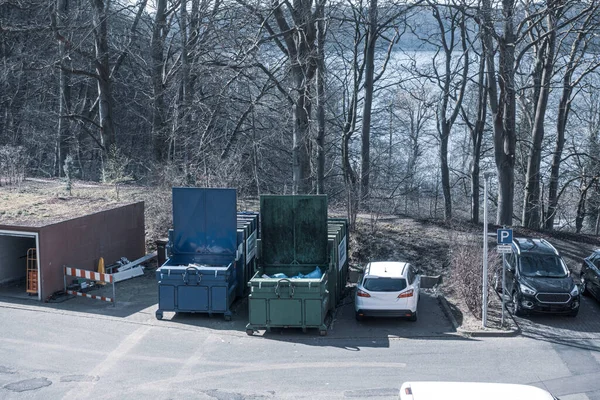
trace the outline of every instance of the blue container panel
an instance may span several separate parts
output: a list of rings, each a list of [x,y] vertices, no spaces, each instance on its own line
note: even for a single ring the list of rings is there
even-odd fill
[[[245,268],[246,264],[245,259],[246,251],[245,234],[245,230],[238,229],[237,234],[237,238],[240,256],[235,265],[236,275],[236,279],[237,287],[236,296],[243,297],[245,293],[247,286],[246,273]]]
[[[227,309],[227,303],[228,295],[226,287],[211,287],[211,307],[212,311],[217,312],[225,312]]]
[[[177,301],[178,309],[182,311],[196,312],[207,311],[209,310],[208,292],[208,287],[204,286],[179,286],[177,289]]]
[[[159,309],[168,310],[175,310],[175,286],[171,285],[159,285]]]

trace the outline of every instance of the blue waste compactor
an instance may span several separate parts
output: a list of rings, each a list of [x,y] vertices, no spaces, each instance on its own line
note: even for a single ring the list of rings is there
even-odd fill
[[[237,201],[235,189],[195,188],[173,188],[173,229],[169,231],[169,259],[156,271],[159,293],[159,304],[156,314],[156,319],[162,319],[164,311],[217,314],[223,314],[226,321],[231,319],[230,307],[236,296],[243,270],[239,248],[237,226]]]

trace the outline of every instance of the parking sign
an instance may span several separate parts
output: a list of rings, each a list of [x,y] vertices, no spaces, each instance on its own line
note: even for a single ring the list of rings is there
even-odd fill
[[[500,245],[509,245],[512,243],[513,237],[513,230],[511,229],[498,229],[497,232],[497,244]]]

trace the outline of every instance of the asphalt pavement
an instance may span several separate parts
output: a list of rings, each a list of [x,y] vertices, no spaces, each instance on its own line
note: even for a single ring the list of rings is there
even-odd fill
[[[396,319],[355,321],[350,297],[337,309],[330,321],[328,336],[319,338],[317,331],[285,330],[262,331],[250,337],[245,334],[246,302],[238,302],[232,322],[216,316],[165,313],[165,320],[156,321],[151,297],[125,298],[116,307],[81,298],[49,305],[0,297],[0,399],[201,399],[234,400],[267,399],[397,399],[399,386],[406,380],[444,380],[505,382],[531,384],[550,389],[563,400],[600,399],[600,336],[595,334],[563,342],[529,334],[512,338],[466,338],[455,333],[433,297],[424,294],[418,322]]]

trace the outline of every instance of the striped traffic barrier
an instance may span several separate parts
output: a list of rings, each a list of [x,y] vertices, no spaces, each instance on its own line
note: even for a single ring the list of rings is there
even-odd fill
[[[115,306],[116,300],[114,277],[110,274],[102,273],[74,268],[64,266],[64,282],[65,292],[69,294],[113,303]],[[67,276],[76,277],[91,280],[102,282],[111,283],[113,288],[113,298],[109,297],[94,295],[72,290],[67,290]]]
[[[91,280],[97,281],[101,281],[109,283],[113,283],[113,276],[110,274],[94,272],[94,271],[85,270],[68,267],[65,267],[65,275],[70,276],[78,277]]]
[[[83,297],[100,300],[108,302],[114,302],[114,299],[109,297],[100,296],[94,295],[89,294],[76,291],[67,290],[66,293]]]

